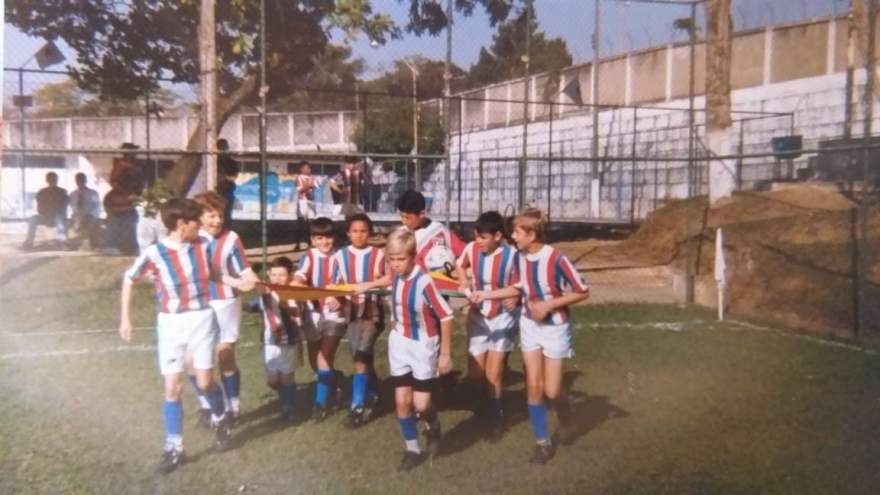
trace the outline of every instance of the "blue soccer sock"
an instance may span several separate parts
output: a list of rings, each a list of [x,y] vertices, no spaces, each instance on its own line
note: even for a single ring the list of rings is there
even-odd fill
[[[329,393],[335,379],[336,373],[331,369],[317,369],[317,379],[315,399],[315,405],[322,407],[326,406]]]
[[[210,405],[198,385],[197,379],[195,375],[188,375],[187,376],[197,395],[199,403],[201,409],[210,409]]]
[[[165,401],[163,404],[163,415],[166,433],[166,444],[180,444],[182,438],[183,418],[183,408],[181,400],[173,401]]]
[[[214,419],[218,420],[224,416],[225,412],[225,406],[223,398],[223,393],[218,386],[212,386],[211,390],[207,392],[203,392],[209,404]]]
[[[282,384],[278,390],[279,399],[281,406],[282,411],[291,411],[294,405],[296,389],[296,384]]]
[[[535,438],[540,443],[549,442],[549,437],[547,431],[547,414],[546,407],[543,401],[538,404],[528,404],[528,409],[530,420]]]
[[[221,374],[221,378],[223,386],[229,406],[230,411],[237,414],[239,410],[240,398],[239,400],[240,390],[240,371],[236,370],[236,372],[230,375]]]
[[[352,408],[364,406],[368,383],[369,379],[369,375],[366,373],[354,373],[352,376],[352,400],[351,404]]]
[[[408,417],[402,418],[398,417],[399,426],[406,445],[406,449],[413,452],[420,453],[420,449],[418,443],[417,421],[415,415],[410,414]]]

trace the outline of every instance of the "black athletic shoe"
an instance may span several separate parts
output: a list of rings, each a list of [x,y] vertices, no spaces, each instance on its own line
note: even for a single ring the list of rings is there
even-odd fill
[[[355,429],[362,426],[366,423],[366,410],[362,405],[350,410],[349,414],[346,419],[345,426],[350,429]]]
[[[219,452],[224,452],[228,447],[230,436],[229,417],[225,415],[220,420],[212,423],[212,427],[215,436],[214,441],[214,447]]]
[[[542,465],[549,461],[553,456],[555,452],[553,445],[550,443],[539,443],[535,445],[534,451],[529,461],[529,463]]]
[[[407,472],[413,469],[421,464],[425,461],[425,457],[424,453],[417,453],[410,451],[406,451],[404,454],[398,467],[398,472]]]
[[[503,435],[505,428],[504,420],[503,416],[498,415],[489,419],[489,423],[487,431],[487,439],[492,443],[499,441]]]
[[[313,422],[318,423],[323,422],[329,415],[329,411],[327,407],[323,406],[316,405],[313,406],[311,418]]]
[[[212,415],[210,409],[200,409],[198,413],[198,425],[206,429],[211,429],[211,417]]]
[[[433,458],[439,451],[442,432],[439,420],[435,414],[432,421],[426,421],[423,433],[425,437],[426,445],[426,449],[429,455]]]
[[[171,448],[163,452],[161,461],[159,467],[159,471],[164,474],[174,471],[184,460],[183,450]]]

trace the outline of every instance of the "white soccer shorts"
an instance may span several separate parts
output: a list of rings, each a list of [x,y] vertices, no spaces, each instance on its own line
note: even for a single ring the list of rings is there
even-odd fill
[[[223,343],[236,343],[239,337],[240,326],[242,315],[241,298],[237,296],[233,298],[214,300],[210,301],[210,305],[214,312],[214,323],[218,337],[218,342]]]
[[[388,352],[390,367],[390,376],[402,376],[410,372],[415,380],[428,380],[439,376],[438,365],[440,342],[439,336],[417,340],[405,337],[398,331],[392,330],[389,337]]]
[[[571,344],[571,325],[567,323],[554,325],[538,323],[528,317],[522,316],[519,321],[521,348],[523,352],[535,351],[540,349],[545,357],[553,359],[563,359],[573,357],[574,353]]]
[[[183,372],[185,360],[188,355],[192,356],[192,367],[197,370],[209,370],[213,368],[214,345],[215,333],[213,323],[214,312],[210,308],[202,310],[190,311],[179,313],[159,313],[157,317],[157,345],[160,371],[163,376]]]
[[[349,342],[349,346],[350,350],[353,355],[358,351],[372,354],[374,346],[378,333],[377,325],[374,321],[364,320],[357,320],[348,322],[346,336]]]
[[[510,352],[514,347],[516,328],[516,319],[511,313],[504,311],[492,318],[487,318],[476,309],[471,309],[468,314],[466,326],[468,333],[468,350],[470,355],[477,356],[490,351],[497,352]]]
[[[265,369],[268,377],[277,374],[287,375],[295,372],[297,365],[300,352],[300,348],[298,344],[294,345],[281,345],[265,344],[263,347],[263,354]]]
[[[331,312],[326,309],[323,313],[310,310],[304,306],[302,321],[302,328],[305,339],[309,342],[314,342],[320,340],[325,336],[338,337],[343,337],[346,332],[346,319],[339,313]]]
[[[315,219],[317,216],[315,202],[311,200],[300,199],[298,202],[298,217],[307,220]]]

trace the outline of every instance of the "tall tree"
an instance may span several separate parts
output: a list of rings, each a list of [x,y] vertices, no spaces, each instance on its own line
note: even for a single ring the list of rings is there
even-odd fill
[[[133,99],[156,87],[156,77],[168,77],[177,82],[197,83],[199,79],[198,54],[198,2],[194,0],[139,0],[125,3],[114,0],[47,2],[41,0],[10,0],[5,3],[5,19],[29,35],[53,40],[61,37],[76,53],[77,67],[71,69],[80,87],[97,93],[102,98]],[[328,46],[332,32],[341,30],[347,37],[363,33],[380,44],[401,33],[389,15],[373,12],[371,0],[266,0],[267,97],[273,100],[286,96],[312,71],[316,61]],[[221,127],[228,117],[243,104],[255,103],[258,96],[260,2],[249,0],[227,0],[217,12],[216,45],[219,89],[216,126]],[[436,0],[407,0],[411,6],[407,29],[414,33],[438,34],[447,24],[446,16]],[[504,20],[512,8],[508,0],[456,0],[455,6],[467,16],[480,4],[488,11],[492,23]],[[178,162],[167,180],[178,193],[186,192],[200,169],[198,160],[188,156]],[[189,139],[189,149],[199,149],[203,132],[200,125]]]
[[[527,14],[524,9],[516,18],[499,24],[497,31],[493,36],[493,41],[490,49],[482,48],[477,61],[469,70],[468,84],[470,88],[522,77],[525,70],[526,40],[527,32],[531,32],[529,74],[555,71],[572,64],[572,57],[565,41],[560,38],[547,38],[544,32],[538,30],[538,21],[533,15],[531,23],[527,26]]]
[[[106,99],[102,100],[96,95],[81,89],[73,79],[68,79],[61,82],[46,84],[34,91],[34,107],[29,115],[42,118],[57,117],[89,117],[128,116],[144,114],[145,109],[145,99],[133,100]],[[151,101],[165,108],[177,105],[177,97],[173,92],[164,88],[160,88],[151,94]]]

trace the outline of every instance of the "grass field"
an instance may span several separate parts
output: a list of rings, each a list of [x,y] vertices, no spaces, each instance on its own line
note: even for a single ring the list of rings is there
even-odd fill
[[[402,446],[396,421],[387,407],[378,419],[353,433],[342,426],[342,412],[319,425],[301,421],[288,426],[275,420],[277,402],[263,382],[256,316],[246,316],[239,358],[243,376],[244,423],[234,432],[233,449],[220,455],[210,450],[210,434],[196,426],[195,402],[190,389],[185,390],[185,440],[189,461],[169,476],[158,475],[155,470],[162,442],[161,383],[156,364],[151,295],[145,285],[138,291],[137,334],[131,345],[122,345],[115,333],[119,275],[124,260],[32,260],[0,275],[0,398],[0,493],[413,493],[418,492],[495,493],[880,493],[880,356],[872,350],[734,322],[716,323],[708,312],[647,305],[581,306],[574,311],[576,357],[568,362],[566,376],[579,428],[575,443],[562,447],[546,467],[528,465],[532,439],[524,405],[520,356],[513,353],[505,396],[511,428],[497,445],[482,440],[481,426],[459,400],[452,398],[441,416],[445,431],[441,454],[432,462],[404,475],[395,472]],[[305,418],[311,373],[298,371],[300,418]],[[460,331],[455,340],[456,368],[465,366],[464,339]],[[386,376],[385,339],[378,345],[380,375]],[[341,351],[338,365],[346,371],[351,359]]]

